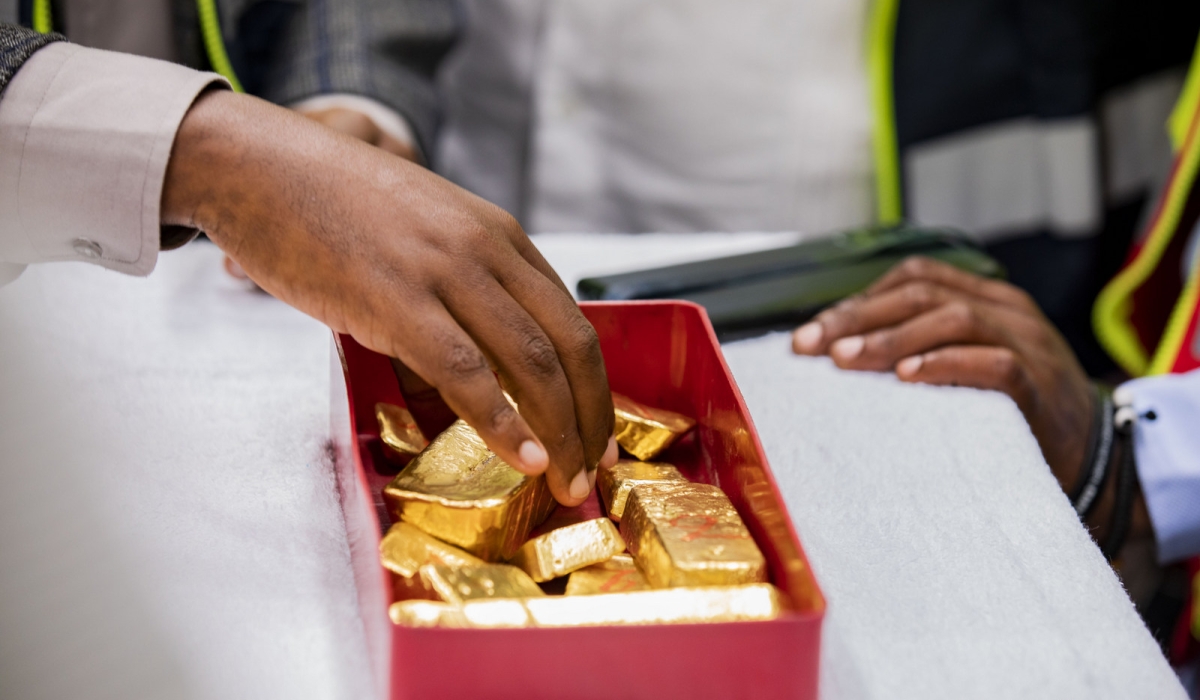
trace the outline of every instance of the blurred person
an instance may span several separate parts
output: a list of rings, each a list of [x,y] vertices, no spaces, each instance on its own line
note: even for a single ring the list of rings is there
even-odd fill
[[[1200,235],[1200,51],[1170,125],[1180,147],[1153,216],[1119,274],[1102,290],[1093,315],[1098,335],[1114,358],[1133,379],[1111,393],[1093,384],[1064,340],[1029,295],[1008,283],[982,279],[931,260],[913,258],[898,266],[863,293],[825,311],[793,333],[793,350],[804,355],[829,355],[840,368],[893,372],[903,381],[999,390],[1011,396],[1026,418],[1056,479],[1106,556],[1113,561],[1144,619],[1177,667],[1193,698],[1200,692],[1200,454]]]
[[[1030,292],[1094,373],[1112,368],[1091,335],[1087,314],[1099,287],[1115,272],[1145,203],[1171,156],[1160,126],[1177,94],[1200,20],[1200,5],[1172,0],[975,0],[969,3],[922,0],[768,0],[764,2],[702,1],[467,0],[465,34],[441,71],[447,112],[435,166],[447,177],[513,213],[530,232],[797,231],[810,235],[898,220],[963,228],[1008,268],[1011,280]]]
[[[600,458],[615,459],[611,402],[597,339],[562,283],[509,215],[420,167],[252,96],[230,92],[220,76],[157,60],[68,44],[60,37],[0,23],[0,285],[14,279],[28,263],[83,261],[128,274],[149,275],[160,251],[179,246],[203,231],[265,290],[372,349],[400,359],[409,392],[447,406],[473,426],[502,458],[527,473],[545,473],[556,498],[573,505],[587,497]],[[504,397],[492,369],[522,406],[519,415]]]

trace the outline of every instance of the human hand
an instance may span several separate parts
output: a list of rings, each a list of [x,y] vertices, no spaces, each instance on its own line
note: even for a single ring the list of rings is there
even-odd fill
[[[930,259],[914,257],[901,262],[865,291],[825,311],[793,333],[793,351],[806,355],[828,354],[840,368],[894,372],[903,381],[999,390],[1012,397],[1026,418],[1048,462],[1065,491],[1073,487],[1086,452],[1092,421],[1093,399],[1087,377],[1067,344],[1026,293],[1007,283],[984,279]]]
[[[375,146],[412,162],[420,164],[422,160],[412,144],[399,141],[383,130],[368,116],[352,109],[340,108],[331,108],[316,110],[300,110],[299,113],[334,130]]]
[[[187,114],[177,135],[163,189],[162,222],[203,229],[263,289],[370,348],[396,358],[436,390],[453,411],[470,423],[497,454],[523,473],[545,473],[552,492],[562,504],[579,504],[590,491],[598,463],[616,461],[611,397],[596,335],[559,279],[509,214],[422,168],[253,97],[215,90],[202,96]],[[519,415],[504,397],[492,369],[520,406]]]

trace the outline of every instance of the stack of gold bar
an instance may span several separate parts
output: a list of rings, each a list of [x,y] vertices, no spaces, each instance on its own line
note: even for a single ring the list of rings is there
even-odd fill
[[[774,619],[786,609],[786,598],[767,581],[766,561],[727,496],[715,486],[689,482],[673,464],[650,462],[695,424],[690,418],[638,404],[615,394],[619,444],[640,461],[622,460],[597,474],[597,491],[608,517],[597,517],[599,507],[560,509],[542,526],[555,507],[543,478],[522,475],[491,453],[473,429],[459,421],[438,436],[409,463],[383,491],[396,521],[380,544],[383,564],[392,573],[394,602],[389,611],[394,624],[415,627],[488,628],[703,623]]]

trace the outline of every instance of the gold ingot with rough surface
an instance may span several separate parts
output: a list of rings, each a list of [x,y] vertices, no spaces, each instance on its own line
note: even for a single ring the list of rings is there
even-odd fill
[[[615,437],[618,444],[628,452],[643,461],[651,460],[666,449],[679,437],[696,425],[694,420],[675,412],[648,407],[621,394],[612,393],[615,412]]]
[[[531,477],[518,472],[489,450],[477,433],[464,422],[456,421],[401,471],[384,490],[384,496],[398,520],[410,523],[439,539],[459,547],[487,561],[496,561],[511,557],[526,540],[530,532],[550,514],[556,504],[542,476]]]
[[[417,455],[428,445],[428,441],[420,429],[411,413],[406,409],[395,405],[381,402],[376,404],[375,409],[381,440],[386,446],[400,455],[412,457]]]
[[[666,481],[686,481],[677,468],[669,464],[628,460],[620,460],[611,467],[600,468],[597,475],[596,488],[604,503],[609,516],[613,520],[619,522],[624,511],[629,493],[636,484]]]
[[[631,491],[621,523],[621,531],[631,554],[653,588],[742,584],[767,581],[766,561],[747,528],[724,492],[712,485],[689,483],[663,482],[636,485]]]
[[[421,567],[419,571],[420,577],[425,586],[436,593],[440,600],[450,603],[460,604],[468,600],[496,598],[518,598],[537,597],[546,595],[525,572],[513,565],[481,563],[472,565],[450,566],[442,564],[429,564]]]
[[[620,593],[650,589],[649,585],[629,554],[618,554],[608,561],[586,567],[570,574],[565,591],[565,595],[591,595],[609,593]]]
[[[615,526],[606,518],[596,518],[556,529],[531,539],[522,546],[511,559],[510,563],[525,571],[534,581],[543,582],[563,576],[582,568],[605,561],[625,550],[625,544]]]
[[[783,616],[786,606],[784,596],[771,584],[666,589],[584,596],[547,596],[543,598],[475,600],[458,605],[425,601],[407,601],[395,603],[388,610],[393,623],[413,627],[488,628],[533,627],[612,626],[715,623],[770,620]]]
[[[392,525],[379,544],[382,565],[391,572],[396,600],[415,598],[435,599],[437,594],[422,581],[419,572],[421,567],[430,564],[440,564],[452,567],[459,567],[481,565],[486,562],[458,548],[440,541],[409,523],[400,522]]]

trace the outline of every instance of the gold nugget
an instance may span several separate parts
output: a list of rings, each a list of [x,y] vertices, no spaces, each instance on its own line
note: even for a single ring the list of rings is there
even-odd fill
[[[618,554],[608,561],[583,568],[570,574],[565,591],[566,595],[590,595],[608,593],[620,593],[650,589],[649,585],[629,554]]]
[[[392,404],[382,403],[377,403],[375,407],[376,416],[379,427],[381,440],[386,446],[400,455],[412,457],[418,454],[428,445],[428,441],[423,434],[412,415],[408,410]]]
[[[621,524],[621,531],[632,555],[653,588],[741,584],[766,581],[766,561],[748,530],[727,497],[718,487],[704,484],[663,482],[637,485],[631,490]]]
[[[529,533],[549,515],[555,504],[543,476],[529,477],[515,470],[490,451],[475,431],[462,421],[456,421],[401,471],[384,490],[384,496],[398,519],[412,524],[437,538],[457,546],[485,560],[494,561],[511,557],[528,537]]]
[[[666,589],[584,596],[547,596],[542,598],[468,601],[460,605],[422,601],[395,602],[388,610],[394,624],[416,627],[494,628],[517,627],[548,627],[714,623],[771,620],[781,616],[785,610],[784,596],[771,584]]]
[[[625,550],[625,545],[618,531],[607,518],[597,518],[556,529],[529,540],[520,548],[510,562],[524,571],[535,581],[542,582],[554,579],[590,565],[605,561]]]
[[[381,541],[380,550],[382,565],[392,573],[395,599],[424,598],[433,599],[437,597],[436,593],[422,581],[419,572],[421,567],[430,564],[441,564],[452,567],[465,567],[485,564],[482,560],[462,550],[440,541],[410,524],[402,522],[393,524]]]
[[[675,440],[693,427],[695,421],[680,414],[665,410],[651,408],[634,401],[621,394],[612,393],[615,410],[615,437],[620,446],[640,460],[650,460],[669,447]]]
[[[450,603],[460,604],[467,600],[493,598],[520,598],[544,596],[544,593],[524,571],[512,565],[480,563],[475,565],[457,566],[448,566],[441,564],[428,564],[420,568],[420,578],[427,587],[436,593],[440,600]]]
[[[619,522],[624,511],[629,492],[636,484],[664,481],[686,481],[674,466],[663,463],[643,462],[628,460],[621,460],[611,467],[600,469],[597,477],[596,488],[602,498],[611,519]]]

